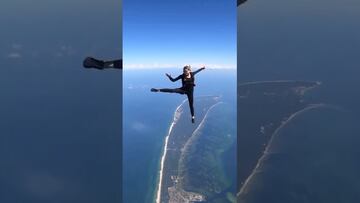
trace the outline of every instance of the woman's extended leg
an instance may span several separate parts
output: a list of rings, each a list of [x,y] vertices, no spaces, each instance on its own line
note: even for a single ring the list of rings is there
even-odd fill
[[[186,91],[180,88],[176,88],[172,89],[170,88],[166,88],[158,89],[152,88],[151,91],[154,92],[161,92],[170,93],[174,93],[185,94],[186,92]]]
[[[194,114],[193,99],[193,91],[191,91],[187,93],[188,100],[191,114],[192,118],[192,122],[194,123],[194,118],[195,120]]]

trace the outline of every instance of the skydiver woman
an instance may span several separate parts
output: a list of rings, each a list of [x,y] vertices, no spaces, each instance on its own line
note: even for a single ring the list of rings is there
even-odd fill
[[[194,111],[193,102],[193,96],[195,83],[195,78],[194,76],[199,72],[205,69],[205,66],[204,66],[197,70],[193,72],[191,71],[191,67],[190,65],[186,65],[183,69],[183,74],[182,74],[175,78],[172,78],[170,74],[166,73],[166,76],[173,82],[177,81],[177,80],[181,79],[182,83],[182,87],[173,89],[165,88],[160,89],[152,88],[151,89],[152,92],[158,92],[173,93],[186,94],[188,98],[189,105],[192,118],[192,123],[196,122],[195,121]]]

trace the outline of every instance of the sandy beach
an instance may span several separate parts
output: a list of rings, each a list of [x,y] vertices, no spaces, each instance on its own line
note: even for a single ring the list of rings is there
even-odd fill
[[[159,181],[156,198],[156,203],[160,203],[161,199],[161,190],[162,184],[163,172],[164,164],[167,152],[168,140],[173,128],[181,114],[181,113],[179,110],[183,103],[187,101],[188,100],[184,100],[177,108],[175,111],[174,116],[173,122],[171,123],[167,136],[166,135],[165,141],[163,153],[161,160],[160,166],[159,177]]]

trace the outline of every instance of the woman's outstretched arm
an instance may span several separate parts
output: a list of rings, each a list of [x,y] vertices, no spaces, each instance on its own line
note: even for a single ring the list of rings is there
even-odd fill
[[[205,66],[204,66],[199,69],[193,72],[194,75],[205,69]]]
[[[182,75],[177,76],[179,77],[173,78],[172,78],[170,74],[166,73],[166,76],[173,82],[174,82],[180,79]]]

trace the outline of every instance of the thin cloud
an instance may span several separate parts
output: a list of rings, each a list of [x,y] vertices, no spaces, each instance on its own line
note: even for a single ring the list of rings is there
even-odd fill
[[[143,123],[138,121],[133,123],[132,123],[131,127],[134,131],[141,132],[145,131],[148,127]]]
[[[151,87],[149,85],[143,84],[133,85],[135,84],[129,84],[127,87],[128,90],[141,89],[148,89]]]
[[[58,49],[58,50],[53,54],[57,57],[72,56],[76,54],[78,52],[70,45],[61,45]]]
[[[11,52],[13,53],[9,53],[6,57],[12,59],[18,59],[22,57],[22,55],[20,53],[16,52]]]

